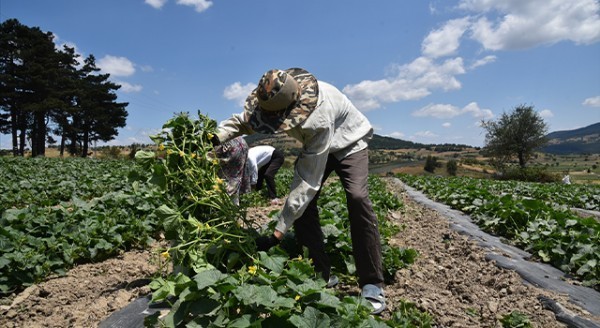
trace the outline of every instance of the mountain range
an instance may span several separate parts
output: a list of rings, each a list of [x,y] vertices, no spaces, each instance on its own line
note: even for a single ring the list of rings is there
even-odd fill
[[[558,131],[547,134],[548,144],[542,148],[542,152],[553,154],[595,154],[600,153],[600,122],[582,128],[571,130]]]

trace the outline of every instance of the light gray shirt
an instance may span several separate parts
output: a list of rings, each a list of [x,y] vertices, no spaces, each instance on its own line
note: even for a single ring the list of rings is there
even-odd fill
[[[373,129],[367,118],[360,112],[340,90],[328,83],[319,81],[319,98],[316,108],[304,122],[285,132],[290,136],[300,141],[303,147],[296,163],[294,177],[291,186],[291,190],[279,217],[276,229],[284,234],[303,213],[320,188],[328,157],[330,154],[340,159],[366,148],[373,133]],[[234,114],[230,119],[221,122],[218,128],[217,136],[222,142],[243,134],[254,134],[250,125],[245,119],[245,114]]]

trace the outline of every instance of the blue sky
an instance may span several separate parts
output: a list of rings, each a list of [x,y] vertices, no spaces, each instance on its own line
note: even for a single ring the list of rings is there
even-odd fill
[[[0,0],[0,20],[16,18],[23,24],[54,33],[57,45],[68,44],[84,57],[93,54],[103,71],[111,74],[111,80],[122,85],[118,101],[129,102],[127,125],[110,144],[152,143],[147,136],[154,133],[176,112],[187,111],[195,114],[198,110],[219,121],[241,111],[243,101],[265,71],[275,68],[301,67],[343,90],[372,123],[377,134],[424,143],[458,143],[479,146],[484,144],[485,131],[479,126],[480,120],[492,120],[522,104],[533,106],[548,123],[550,132],[583,127],[600,121],[600,2],[596,0],[398,0],[362,1],[350,0],[258,1],[236,0],[114,0],[92,1],[70,0]],[[9,148],[9,136],[1,136],[2,148]]]

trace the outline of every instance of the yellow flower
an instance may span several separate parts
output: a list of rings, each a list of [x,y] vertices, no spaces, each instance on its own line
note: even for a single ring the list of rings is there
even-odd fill
[[[300,295],[296,295],[295,300],[296,301],[298,301],[300,299]]]
[[[248,272],[252,275],[255,275],[257,271],[257,266],[251,266],[248,268]]]
[[[164,144],[160,144],[158,147],[159,150],[161,151],[165,149],[165,148]]]
[[[170,255],[168,251],[164,251],[166,252],[162,252],[161,255],[164,259],[168,260],[170,257]]]
[[[297,258],[298,261],[301,261],[303,259],[302,255],[299,255]]]
[[[215,136],[211,133],[209,133],[208,132],[207,137],[209,140],[213,138]]]
[[[220,191],[220,186],[219,184],[215,184],[214,186],[213,184],[213,190],[218,191]]]
[[[196,156],[196,153],[194,153],[190,156],[193,158],[196,158],[197,154]]]
[[[167,151],[167,155],[168,153],[169,155],[173,153],[174,152],[170,149],[168,149]]]
[[[212,163],[214,164],[212,165],[218,165],[219,163],[218,159],[213,159]]]
[[[180,150],[179,152],[179,156],[182,157],[186,154],[184,152]]]
[[[217,177],[216,180],[217,184],[223,184],[224,182],[224,180],[220,178]]]

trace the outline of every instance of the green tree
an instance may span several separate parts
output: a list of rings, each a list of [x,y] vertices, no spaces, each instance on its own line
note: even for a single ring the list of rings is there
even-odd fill
[[[44,155],[46,139],[49,135],[48,123],[51,118],[52,111],[63,108],[64,104],[61,97],[66,92],[65,85],[65,68],[72,64],[73,59],[70,53],[55,50],[54,37],[51,32],[43,32],[37,27],[32,28],[21,24],[15,19],[10,19],[0,24],[0,108],[4,113],[0,128],[4,132],[10,131],[13,140],[13,152],[14,156],[23,155],[27,137],[31,146],[33,156]]]
[[[453,159],[452,159],[448,161],[446,165],[446,169],[449,175],[454,176],[456,175],[458,166],[457,163],[457,161]]]
[[[496,167],[503,167],[512,159],[517,158],[521,168],[524,168],[536,149],[540,148],[547,143],[547,125],[538,113],[534,111],[533,106],[518,105],[511,113],[503,113],[497,121],[482,121],[482,126],[486,131],[484,153],[492,158]]]
[[[61,155],[65,148],[66,140],[70,140],[69,151],[74,154],[80,151],[85,158],[90,143],[97,140],[110,141],[117,135],[117,128],[125,126],[127,103],[118,103],[115,91],[121,87],[109,81],[109,74],[99,74],[92,54],[86,59],[84,65],[78,68],[77,55],[73,48],[65,47],[61,50],[56,49],[51,32],[42,32],[39,27],[32,28],[22,25],[17,19],[11,19],[0,24],[0,132],[12,134],[14,156],[23,156],[26,143],[30,142],[33,156],[44,156],[47,140],[54,140],[53,135],[61,136]]]
[[[424,170],[431,173],[434,173],[436,167],[438,166],[437,159],[435,156],[428,155],[424,166]]]
[[[81,81],[79,99],[79,118],[82,146],[82,157],[87,157],[90,142],[99,140],[104,141],[111,141],[118,133],[117,128],[125,126],[127,114],[126,107],[129,103],[120,103],[116,102],[117,96],[114,91],[118,90],[120,86],[109,81],[109,74],[98,74],[99,69],[96,65],[94,56],[90,55],[85,59],[85,63],[81,71],[83,76]]]

